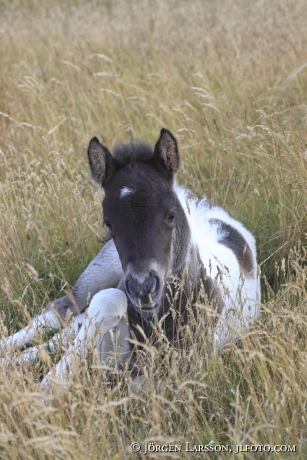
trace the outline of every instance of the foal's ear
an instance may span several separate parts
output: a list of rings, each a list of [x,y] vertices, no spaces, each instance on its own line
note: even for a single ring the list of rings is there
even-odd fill
[[[161,130],[160,137],[155,146],[154,157],[162,160],[167,170],[172,176],[178,171],[180,164],[179,154],[178,149],[177,142],[175,138],[169,130],[164,128]]]
[[[94,180],[100,187],[105,188],[107,182],[115,171],[116,169],[116,163],[114,159],[108,149],[100,143],[97,137],[93,137],[90,142],[88,149],[88,158],[92,176]]]

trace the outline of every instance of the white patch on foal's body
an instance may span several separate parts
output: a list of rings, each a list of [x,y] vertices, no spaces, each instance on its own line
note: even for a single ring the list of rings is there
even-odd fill
[[[174,189],[185,212],[191,231],[191,242],[198,250],[199,255],[208,275],[216,282],[220,290],[225,305],[215,331],[214,344],[215,351],[219,349],[226,343],[233,340],[247,329],[253,319],[257,316],[260,306],[260,285],[257,273],[256,252],[256,246],[254,237],[242,224],[234,219],[223,209],[206,201],[191,197],[190,192],[176,184]],[[232,227],[240,233],[250,248],[255,264],[255,268],[249,277],[244,277],[235,253],[221,241],[225,235],[217,221],[222,221]]]
[[[120,192],[120,196],[121,198],[134,193],[134,190],[131,189],[125,186],[125,187],[122,188]]]

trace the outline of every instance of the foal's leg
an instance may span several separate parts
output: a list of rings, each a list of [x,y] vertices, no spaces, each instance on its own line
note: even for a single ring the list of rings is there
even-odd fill
[[[39,336],[43,333],[49,333],[55,330],[59,330],[63,322],[67,322],[71,316],[76,316],[84,311],[95,294],[101,290],[117,286],[124,274],[122,268],[113,240],[107,243],[82,274],[72,289],[71,293],[48,304],[43,314],[34,317],[29,325],[7,338],[2,344],[7,348],[12,348],[17,349],[30,344]]]
[[[101,338],[109,331],[116,327],[120,321],[122,317],[127,311],[127,299],[125,294],[121,291],[117,289],[107,289],[100,292],[94,296],[89,306],[86,319],[72,345],[52,371],[47,374],[41,383],[42,388],[48,387],[54,377],[55,383],[65,384],[70,385],[73,375],[72,371],[73,359],[85,360],[89,350],[95,348],[100,344]]]
[[[130,331],[127,317],[125,314],[119,322],[116,327],[108,331],[104,336],[99,338],[96,348],[98,352],[99,361],[103,364],[103,372],[110,370],[112,371],[126,362],[130,361],[131,357],[131,346],[128,339],[130,338]]]
[[[44,350],[48,353],[55,355],[58,352],[59,348],[67,350],[74,340],[85,321],[86,317],[85,313],[82,313],[74,318],[70,324],[61,331],[55,335],[46,342],[40,345],[29,348],[20,354],[16,361],[20,364],[23,362],[32,363],[39,359],[40,352]]]
[[[7,349],[17,349],[29,344],[34,341],[34,340],[38,335],[42,335],[44,332],[49,333],[52,331],[58,330],[60,327],[60,319],[55,310],[50,309],[42,314],[35,317],[33,319],[29,325],[12,335],[5,339],[1,344],[3,346]]]

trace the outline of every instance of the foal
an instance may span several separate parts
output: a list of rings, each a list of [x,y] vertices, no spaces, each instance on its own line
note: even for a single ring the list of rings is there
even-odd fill
[[[111,239],[86,269],[73,288],[71,293],[50,303],[43,314],[35,317],[31,324],[8,338],[5,344],[18,348],[30,344],[42,331],[58,329],[60,321],[72,317],[69,329],[75,338],[54,370],[56,380],[70,383],[72,357],[77,354],[83,360],[91,343],[96,347],[102,362],[115,355],[121,363],[132,359],[131,332],[141,342],[145,336],[154,342],[154,324],[158,324],[167,340],[176,346],[180,346],[182,341],[181,326],[191,321],[188,304],[194,305],[202,291],[215,316],[213,346],[217,350],[243,332],[257,315],[260,301],[260,286],[257,268],[255,240],[251,233],[240,223],[229,216],[226,211],[204,200],[199,201],[175,183],[174,179],[180,163],[177,143],[170,131],[163,129],[153,151],[146,143],[134,142],[115,147],[113,154],[95,138],[91,140],[88,149],[88,158],[93,179],[104,190],[103,211],[104,224],[108,227]],[[21,359],[30,361],[37,357],[39,346],[22,353]],[[50,381],[51,372],[42,381],[43,387]],[[48,347],[55,345],[58,335],[49,341]]]

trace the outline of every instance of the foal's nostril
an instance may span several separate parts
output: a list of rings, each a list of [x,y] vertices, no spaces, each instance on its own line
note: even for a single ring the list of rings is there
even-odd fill
[[[125,280],[125,287],[127,294],[133,297],[136,295],[132,292],[130,285],[130,277],[127,276]]]
[[[147,293],[152,295],[157,293],[159,289],[159,279],[157,275],[154,275],[150,274],[145,280],[145,285]]]
[[[144,287],[143,283],[140,283],[137,278],[130,274],[129,273],[126,277],[125,282],[125,288],[128,295],[132,298],[141,298],[144,294]]]

